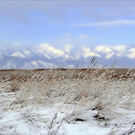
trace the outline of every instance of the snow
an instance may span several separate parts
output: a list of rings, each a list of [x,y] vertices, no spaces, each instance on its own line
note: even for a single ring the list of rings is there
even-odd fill
[[[8,61],[3,67],[2,65],[2,69],[11,69],[9,68],[13,69],[16,69],[16,66],[14,62],[12,61]]]
[[[31,52],[30,51],[25,49],[24,52],[24,54],[30,56]]]
[[[57,67],[55,64],[50,63],[39,60],[39,62],[38,60],[39,64],[43,65],[42,66],[51,68],[54,67],[52,68]]]
[[[38,135],[42,134],[44,135],[48,135],[49,131],[48,127],[49,128],[54,117],[57,112],[57,118],[54,122],[50,131],[50,134],[57,131],[58,127],[61,126],[56,134],[63,135],[92,135],[105,135],[109,133],[110,129],[98,127],[95,121],[91,119],[91,123],[89,122],[78,122],[68,123],[65,121],[62,122],[62,119],[66,118],[68,112],[71,116],[70,112],[73,112],[70,110],[66,110],[66,108],[62,108],[65,110],[61,111],[58,109],[62,106],[59,104],[59,106],[55,106],[51,108],[38,107],[38,108],[34,106],[28,106],[25,108],[19,111],[9,111],[1,114],[0,116],[2,120],[0,123],[1,128],[0,129],[0,133],[8,135],[15,133],[21,135],[30,135],[28,134],[34,135]],[[35,108],[37,109],[32,109]]]
[[[38,63],[35,61],[30,62],[32,63],[35,68],[38,68]]]
[[[26,58],[26,56],[20,52],[16,52],[10,55],[14,57]]]
[[[2,119],[0,122],[0,132],[1,134],[10,135],[14,133],[16,134],[23,135],[38,135],[42,134],[45,135],[49,135],[49,128],[51,124],[53,117],[54,119],[55,114],[57,114],[57,118],[52,125],[52,127],[50,131],[50,134],[67,135],[108,135],[113,127],[108,127],[106,128],[98,125],[97,121],[92,118],[92,116],[97,112],[93,111],[87,111],[87,113],[83,113],[84,117],[87,120],[83,122],[81,121],[75,122],[77,121],[72,120],[72,118],[66,119],[67,118],[72,115],[73,110],[67,108],[70,107],[65,105],[62,107],[62,103],[51,107],[46,107],[32,106],[28,106],[20,110],[7,111],[3,113],[1,113],[0,118]],[[127,118],[125,117],[120,121],[125,124],[127,122],[128,127],[126,126],[120,127],[120,131],[122,127],[122,130],[128,131],[131,127],[128,123],[127,120],[132,121],[129,119],[133,120],[135,116],[130,114]],[[127,110],[121,110],[123,111],[119,113],[123,113],[127,112]],[[118,121],[115,120],[111,122],[113,122],[119,124]],[[62,110],[60,110],[61,106],[62,108]],[[71,108],[73,107],[71,104]],[[133,111],[134,115],[135,111]],[[70,120],[70,122],[67,121]],[[56,130],[59,129],[58,131]]]

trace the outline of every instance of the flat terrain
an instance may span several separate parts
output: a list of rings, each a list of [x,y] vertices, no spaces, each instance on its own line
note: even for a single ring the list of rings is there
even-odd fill
[[[25,70],[1,70],[0,73],[0,135],[130,135],[135,135],[135,69],[118,69],[112,68],[114,69],[47,69]]]

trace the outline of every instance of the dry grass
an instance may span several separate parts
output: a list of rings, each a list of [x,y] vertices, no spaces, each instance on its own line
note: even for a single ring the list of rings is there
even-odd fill
[[[117,69],[113,68],[109,69],[87,68],[89,69],[48,69],[44,70],[44,69],[38,70],[40,69],[34,70],[0,70],[0,79],[1,87],[0,92],[3,93],[5,92],[10,93],[10,92],[14,93],[14,101],[2,107],[5,109],[16,109],[21,108],[29,104],[33,104],[47,106],[53,106],[53,104],[61,102],[64,104],[73,104],[77,107],[86,107],[92,110],[96,110],[98,113],[94,117],[98,122],[98,124],[103,126],[108,126],[110,121],[117,118],[117,117],[121,117],[121,113],[117,114],[114,110],[118,107],[122,107],[121,108],[130,110],[135,108],[135,69]],[[115,131],[110,132],[112,135]],[[51,130],[49,134],[52,134]],[[3,99],[2,93],[1,96]]]
[[[119,99],[119,95],[121,96],[127,94],[131,94],[131,95],[130,99],[132,97],[132,93],[134,93],[134,89],[132,87],[133,84],[135,79],[133,74],[135,70],[121,69],[67,69],[52,69],[48,70],[18,70],[0,71],[0,79],[1,83],[5,83],[7,85],[4,87],[8,87],[7,91],[15,92],[17,96],[17,99],[21,100],[28,104],[30,102],[43,103],[51,104],[57,101],[61,100],[66,103],[80,101],[82,105],[83,104],[88,101],[92,101],[93,100],[97,101],[97,106],[104,106],[101,104],[105,104],[106,100],[104,99],[109,97],[114,99],[112,100],[114,101],[110,100],[106,104],[115,104],[116,98],[118,98],[117,100]],[[129,73],[127,72],[130,71]]]

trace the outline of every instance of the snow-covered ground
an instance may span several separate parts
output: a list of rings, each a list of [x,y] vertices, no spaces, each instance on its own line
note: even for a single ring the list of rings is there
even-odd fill
[[[10,71],[1,72],[0,81],[0,135],[134,135],[135,133],[135,81],[133,77],[125,79],[118,79],[106,78],[107,73],[103,73],[97,77],[94,72],[88,74],[86,71],[80,72],[73,71],[69,73],[68,71],[57,71],[49,70],[51,71],[34,72],[28,73],[30,72],[23,71],[23,73],[15,72],[16,71],[8,72]]]

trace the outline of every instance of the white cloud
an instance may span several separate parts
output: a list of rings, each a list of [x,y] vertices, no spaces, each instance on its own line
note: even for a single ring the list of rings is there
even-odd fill
[[[101,45],[99,46],[98,46],[95,48],[96,52],[100,52],[101,53],[106,54],[106,58],[108,59],[112,57],[113,55],[117,55],[118,57],[125,56],[127,53],[127,46],[126,45],[122,45],[112,46]]]
[[[108,45],[100,45],[94,48],[95,51],[90,50],[92,49],[91,48],[85,47],[81,50],[77,52],[77,50],[74,50],[74,54],[76,55],[72,56],[71,54],[72,46],[71,44],[66,44],[63,48],[62,50],[54,48],[54,47],[47,43],[43,43],[45,44],[42,44],[36,47],[36,51],[43,54],[46,57],[50,59],[53,58],[58,58],[60,57],[64,59],[64,60],[69,59],[78,59],[82,56],[83,58],[94,57],[94,56],[97,57],[101,57],[102,54],[104,54],[106,58],[106,59],[110,59],[111,57],[115,55],[119,57],[127,57],[132,59],[135,58],[135,48],[131,48],[126,45],[118,45],[114,46],[110,45],[106,46]],[[25,57],[20,54],[13,54],[14,56],[23,57]]]
[[[112,52],[106,55],[106,59],[109,59],[115,54]]]
[[[83,48],[82,53],[81,55],[85,58],[96,56],[96,57],[100,57],[100,55],[95,52],[91,51],[91,49],[89,48],[85,48],[87,47]]]
[[[94,49],[98,52],[105,53],[108,53],[112,51],[111,48],[103,45],[99,45],[101,46],[98,46]]]
[[[119,46],[114,46],[113,49],[119,52],[125,52],[127,48],[127,46],[123,45],[117,45]]]
[[[50,56],[56,58],[63,56],[65,56],[67,59],[67,55],[65,55],[65,54],[62,50],[58,49],[55,48],[48,44],[49,43],[46,43],[39,45],[36,49],[37,52],[41,53],[46,57],[50,58]]]
[[[135,25],[135,20],[116,20],[112,21],[108,21],[100,22],[93,23],[81,24],[77,24],[71,26],[83,27],[96,26],[111,26],[124,25]]]
[[[68,59],[72,59],[76,60],[81,58],[80,57],[86,58],[91,57],[100,57],[104,54],[106,59],[110,59],[111,57],[115,55],[119,57],[127,57],[132,59],[135,58],[135,48],[132,48],[126,45],[114,45],[116,46],[108,45],[109,46],[105,45],[100,45],[94,48],[95,51],[91,50],[91,48],[85,47],[83,49],[79,50],[74,50],[74,55],[71,55],[71,51],[73,46],[71,45],[73,44],[66,44],[63,48],[62,50],[54,48],[54,47],[47,43],[46,43],[39,45],[36,49],[37,52],[41,53],[46,57],[51,59],[52,58],[56,58],[60,57],[64,59],[64,60]],[[22,55],[21,57],[23,57]]]
[[[127,46],[123,45],[119,45],[112,47],[113,50],[116,55],[120,57],[123,56],[125,56],[127,52]]]
[[[92,39],[97,37],[93,36],[83,34],[79,36],[79,39]]]
[[[71,53],[72,45],[70,44],[66,44],[63,49],[64,51],[65,52],[70,54]]]
[[[135,48],[132,48],[128,51],[131,53],[126,56],[132,59],[134,59],[135,57]]]

